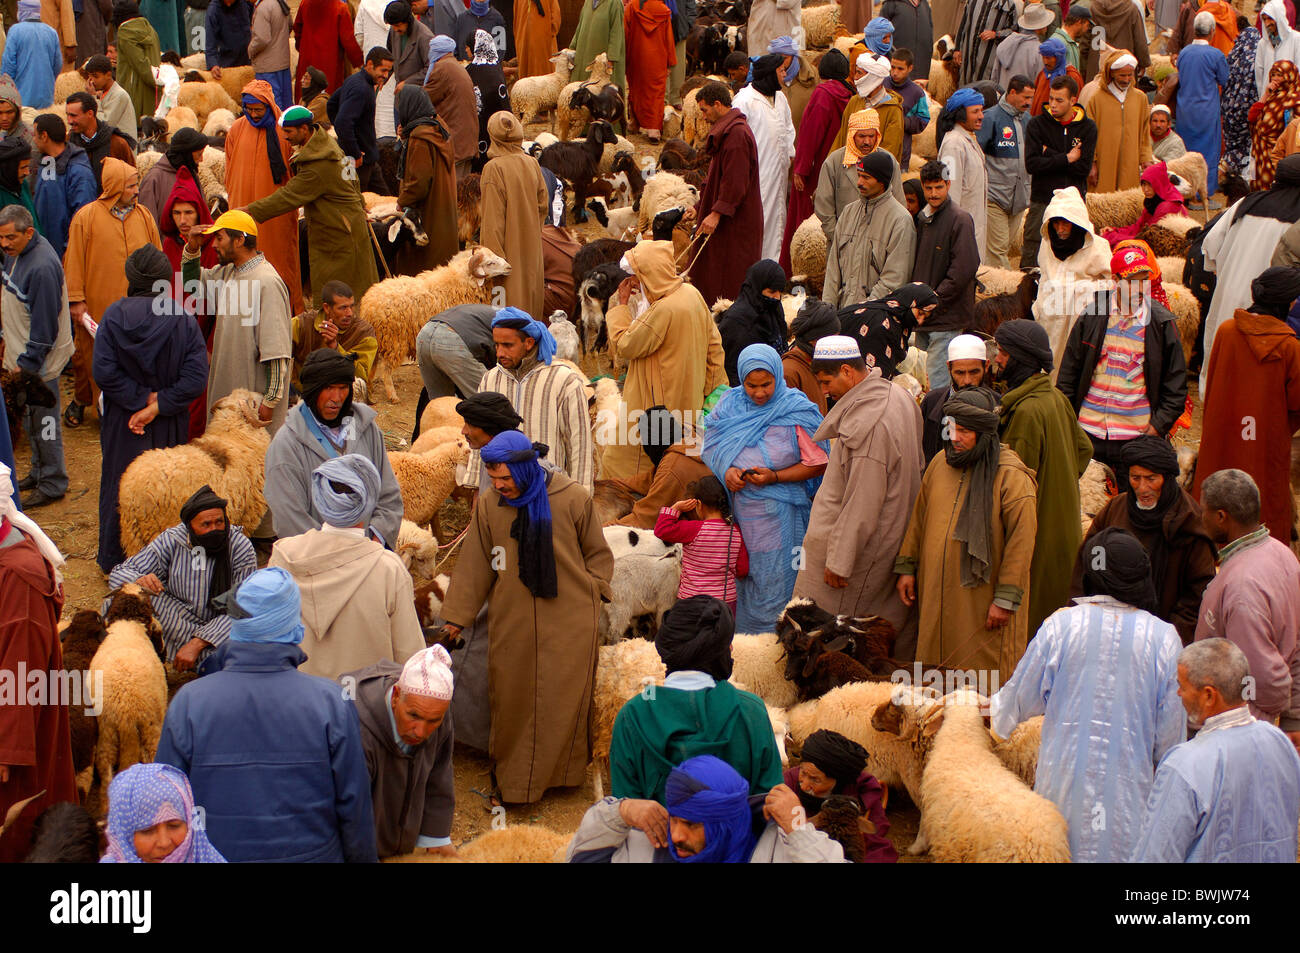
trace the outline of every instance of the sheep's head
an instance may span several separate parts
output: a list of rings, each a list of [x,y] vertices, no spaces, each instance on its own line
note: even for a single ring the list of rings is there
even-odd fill
[[[508,276],[511,272],[511,265],[503,258],[484,246],[479,246],[473,250],[468,263],[470,275],[478,280],[480,285],[493,278]]]
[[[241,421],[254,428],[267,428],[271,422],[261,420],[258,411],[261,404],[261,397],[249,390],[240,388],[233,391],[227,396],[220,399],[213,405],[210,426],[221,422],[229,425]]]
[[[161,660],[164,656],[161,626],[152,612],[150,594],[136,583],[125,583],[117,590],[110,594],[110,603],[103,619],[106,626],[110,626],[119,621],[137,622],[142,625],[155,651]]]

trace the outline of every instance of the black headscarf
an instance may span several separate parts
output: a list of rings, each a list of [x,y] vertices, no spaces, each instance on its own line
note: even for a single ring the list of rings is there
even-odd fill
[[[1087,237],[1087,231],[1071,221],[1071,233],[1064,239],[1059,238],[1052,224],[1056,219],[1049,219],[1047,230],[1050,245],[1053,253],[1062,262],[1081,249]],[[1070,220],[1062,218],[1065,222]]]
[[[10,136],[0,141],[0,186],[15,196],[21,196],[22,182],[19,175],[19,166],[22,160],[31,158],[31,147],[18,136]]]
[[[152,244],[145,244],[130,254],[126,260],[124,269],[128,284],[128,296],[154,296],[160,293],[167,294],[165,290],[160,292],[157,286],[159,282],[169,282],[173,277],[172,267],[165,253]]]
[[[169,163],[173,169],[178,170],[183,167],[187,168],[197,180],[198,168],[193,156],[194,152],[204,148],[207,144],[207,139],[202,133],[189,127],[182,127],[175,132],[170,139],[166,155]]]
[[[736,365],[739,354],[749,345],[757,343],[767,344],[780,354],[785,350],[786,328],[783,309],[779,301],[764,296],[761,292],[765,289],[785,290],[786,282],[785,272],[778,263],[770,259],[761,259],[750,266],[734,303],[719,318],[717,323],[724,350],[724,367],[732,387],[740,384]]]
[[[439,122],[430,98],[421,85],[406,84],[397,94],[394,106],[397,124],[400,128],[400,136],[401,150],[398,165],[398,175],[404,177],[409,142],[414,129],[424,125],[430,125],[440,129],[444,137],[448,137],[447,129]]]
[[[1097,533],[1085,542],[1081,556],[1083,560],[1083,589],[1086,596],[1107,595],[1127,604],[1154,614],[1159,609],[1152,579],[1151,565],[1147,552],[1133,535],[1117,527],[1109,527]]]
[[[1028,319],[1013,319],[998,326],[994,335],[1000,349],[1008,355],[1006,367],[1001,373],[1002,380],[1012,389],[1020,386],[1033,375],[1042,371],[1050,371],[1054,364],[1049,338],[1044,327]]]
[[[1275,169],[1274,181],[1269,189],[1251,193],[1239,201],[1233,224],[1242,223],[1244,215],[1269,218],[1288,223],[1300,222],[1300,154],[1292,154],[1280,160]]]
[[[734,630],[734,620],[728,606],[719,599],[705,595],[697,595],[686,599],[680,599],[664,616],[655,640],[655,646],[669,673],[684,670],[701,671],[720,681],[730,678],[732,671],[731,643]]]
[[[1149,536],[1149,554],[1153,579],[1162,579],[1167,562],[1170,542],[1165,531],[1165,519],[1170,509],[1180,496],[1181,491],[1176,480],[1180,471],[1176,451],[1167,439],[1151,435],[1144,435],[1125,442],[1120,459],[1126,470],[1135,465],[1165,476],[1161,494],[1154,508],[1145,511],[1138,506],[1137,494],[1131,486],[1123,488],[1127,493],[1127,511],[1130,524],[1138,531]]]
[[[780,54],[770,53],[759,57],[753,64],[751,84],[755,90],[766,96],[771,97],[780,89],[780,80],[779,69],[785,57]]]
[[[856,93],[856,89],[849,80],[851,71],[849,62],[846,56],[837,49],[832,48],[823,55],[818,65],[819,78],[823,81],[839,82],[852,93]]]
[[[841,325],[835,308],[831,304],[812,297],[806,299],[790,326],[795,346],[810,356],[814,351],[816,341],[822,337],[841,334]]]
[[[892,379],[907,353],[907,338],[918,325],[912,306],[922,308],[938,302],[938,297],[928,285],[920,282],[913,282],[903,286],[886,298],[869,301],[841,309],[839,316],[843,334],[854,338],[869,366],[878,367],[887,379]]]
[[[808,736],[803,744],[801,754],[802,761],[812,764],[829,777],[835,780],[837,790],[856,781],[866,768],[869,754],[863,746],[839,733],[824,729],[819,729]]]
[[[493,437],[504,431],[516,429],[523,420],[505,395],[491,391],[480,391],[457,403],[455,409],[467,424],[481,429]]]
[[[944,440],[947,463],[953,467],[970,471],[970,485],[954,529],[953,538],[962,543],[961,585],[967,589],[990,582],[992,554],[991,535],[994,485],[1001,449],[998,434],[999,419],[996,396],[985,387],[963,388],[942,406],[943,416],[979,434],[975,445],[967,451],[958,452],[948,440]]]
[[[638,421],[638,429],[641,447],[657,469],[668,448],[682,440],[682,429],[680,421],[663,405],[657,405],[646,410]]]
[[[1287,319],[1291,307],[1300,296],[1300,268],[1275,266],[1264,270],[1251,284],[1252,303],[1248,310],[1254,313],[1271,315],[1283,321]]]
[[[356,375],[356,354],[344,354],[329,348],[321,348],[312,352],[304,362],[300,374],[300,382],[303,399],[313,415],[327,425],[333,427],[352,413],[352,396],[351,387]],[[316,399],[326,386],[345,383],[349,385],[349,392],[342,405],[338,417],[331,421],[321,418]]]
[[[200,535],[195,533],[190,523],[200,512],[219,508],[225,516],[228,502],[216,495],[209,485],[205,484],[184,503],[180,511],[180,518],[186,530],[190,545],[197,548],[202,548],[212,562],[212,572],[210,576],[206,603],[209,610],[224,615],[226,611],[225,601],[216,601],[231,588],[231,571],[228,527]]]
[[[308,66],[304,74],[308,78],[308,83],[302,90],[302,100],[305,104],[309,104],[328,87],[328,79],[322,70],[313,66]]]
[[[384,8],[383,19],[384,23],[391,26],[404,23],[413,24],[414,17],[411,5],[404,0],[393,0]],[[408,36],[408,41],[413,40],[414,36]]]

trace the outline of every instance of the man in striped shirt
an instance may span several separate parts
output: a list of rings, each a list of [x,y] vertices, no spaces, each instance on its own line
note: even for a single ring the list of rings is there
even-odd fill
[[[492,322],[492,333],[497,355],[497,366],[487,371],[479,386],[479,392],[491,391],[503,394],[522,418],[521,429],[531,441],[543,443],[549,448],[545,458],[591,493],[594,478],[592,434],[584,379],[568,365],[554,362],[556,342],[545,326],[517,308],[508,307],[500,310]],[[478,488],[482,464],[479,452],[474,449],[461,485]]]
[[[1112,467],[1121,486],[1127,485],[1127,468],[1121,464],[1120,453],[1126,442],[1144,434],[1167,438],[1184,409],[1187,393],[1185,358],[1174,314],[1150,297],[1150,280],[1154,265],[1144,248],[1129,246],[1116,251],[1110,265],[1115,278],[1113,291],[1098,293],[1092,306],[1075,322],[1062,358],[1057,385],[1071,401],[1081,425],[1093,444],[1095,459]]]

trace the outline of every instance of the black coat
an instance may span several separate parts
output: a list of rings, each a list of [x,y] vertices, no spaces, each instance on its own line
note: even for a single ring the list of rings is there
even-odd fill
[[[930,390],[924,397],[920,406],[923,420],[923,449],[924,459],[927,465],[936,455],[944,450],[943,437],[943,407],[953,394],[952,386],[947,385]]]
[[[914,54],[913,79],[917,74],[918,69],[924,70],[923,79],[928,73],[928,64],[933,46],[933,28],[931,7],[928,2],[914,5],[906,0],[884,0],[876,15],[888,19],[895,26],[892,42],[894,50],[905,48]]]
[[[1145,351],[1143,367],[1151,424],[1161,436],[1167,436],[1177,420],[1184,412],[1187,393],[1186,365],[1180,333],[1174,315],[1158,303],[1150,301],[1151,314],[1144,339]],[[1082,315],[1075,324],[1060,362],[1057,385],[1070,400],[1077,415],[1091,385],[1102,350],[1110,313],[1108,292],[1099,292],[1091,308]]]
[[[378,145],[375,130],[375,116],[377,91],[369,75],[363,68],[350,75],[330,97],[327,103],[327,115],[335,130],[340,148],[347,157],[354,158],[362,157],[366,165],[379,161]]]
[[[1083,114],[1083,110],[1076,107],[1075,120],[1063,126],[1045,110],[1030,119],[1026,126],[1025,167],[1031,178],[1030,200],[1034,203],[1048,203],[1056,189],[1074,187],[1084,196],[1095,152],[1098,133],[1096,124]],[[1081,157],[1072,164],[1066,159],[1075,139],[1080,141]]]
[[[965,330],[973,320],[975,300],[975,278],[980,262],[979,251],[970,214],[960,209],[949,198],[927,222],[924,209],[915,217],[916,231],[916,254],[911,280],[927,284],[939,297],[939,304],[924,326],[925,331]]]

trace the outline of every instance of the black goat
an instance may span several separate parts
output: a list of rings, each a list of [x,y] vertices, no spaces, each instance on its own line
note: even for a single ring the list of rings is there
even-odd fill
[[[580,334],[585,352],[600,351],[608,342],[605,317],[609,301],[617,292],[619,284],[631,275],[621,269],[617,261],[600,264],[593,269],[579,287],[579,304],[581,317]]]
[[[95,821],[85,809],[78,805],[66,802],[61,802],[50,806],[36,819],[33,829],[32,848],[23,861],[27,863],[70,863],[91,864],[97,862],[101,854],[99,832]]]
[[[146,116],[140,120],[139,130],[140,136],[137,152],[151,152],[163,153],[167,151],[168,126],[165,119]]]
[[[687,71],[693,73],[721,74],[726,57],[730,50],[726,37],[726,24],[712,16],[698,18],[686,37]]]
[[[652,239],[658,241],[672,241],[674,230],[681,220],[685,213],[685,208],[670,208],[656,214],[652,222]]]
[[[585,108],[593,122],[602,120],[618,126],[620,133],[626,134],[625,108],[623,99],[617,86],[608,84],[597,90],[585,83],[570,95],[569,105],[571,113]]]
[[[548,169],[570,186],[574,192],[573,209],[573,221],[578,224],[587,220],[586,200],[591,183],[600,173],[600,163],[604,145],[617,142],[612,128],[608,122],[601,120],[592,124],[585,139],[555,143],[543,149],[538,160],[542,167]]]
[[[644,189],[645,183],[644,175],[635,158],[634,154],[626,151],[617,151],[614,156],[610,174],[615,175],[622,173],[626,175],[634,203],[639,201]]]

